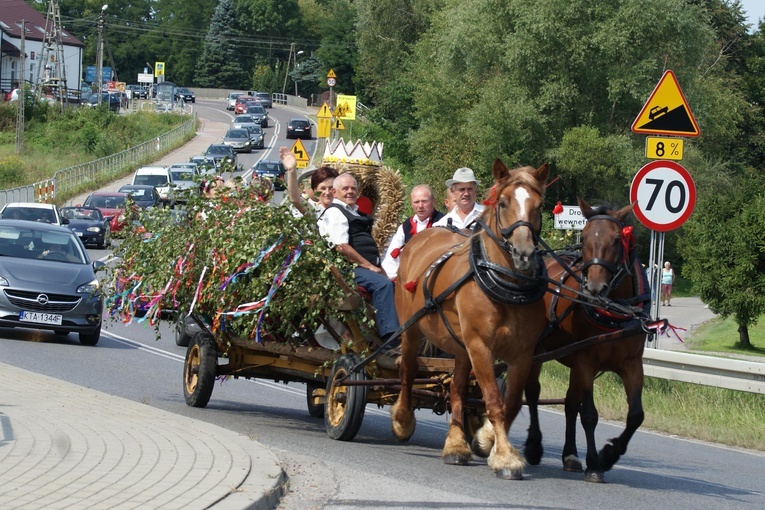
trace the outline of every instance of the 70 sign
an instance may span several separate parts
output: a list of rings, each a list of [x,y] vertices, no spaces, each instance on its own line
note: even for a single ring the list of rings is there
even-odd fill
[[[637,202],[633,212],[643,225],[655,231],[664,232],[672,230],[682,225],[690,216],[695,205],[696,195],[696,187],[688,171],[676,162],[659,160],[649,163],[640,169],[633,180],[630,189],[630,202]]]

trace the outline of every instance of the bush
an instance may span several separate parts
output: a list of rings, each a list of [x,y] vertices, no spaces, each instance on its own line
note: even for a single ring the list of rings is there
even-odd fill
[[[23,162],[21,158],[15,155],[11,155],[0,159],[0,189],[5,189],[15,187],[21,185],[24,174]]]

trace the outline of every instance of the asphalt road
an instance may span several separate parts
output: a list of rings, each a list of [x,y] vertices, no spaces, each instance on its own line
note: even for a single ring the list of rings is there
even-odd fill
[[[216,383],[210,403],[203,410],[186,406],[181,386],[185,348],[174,345],[172,324],[160,324],[158,341],[148,323],[124,325],[109,321],[96,348],[81,347],[74,334],[63,338],[50,333],[16,329],[0,329],[0,362],[154,406],[167,411],[203,420],[252,437],[272,449],[283,463],[292,483],[279,508],[293,510],[311,508],[349,509],[442,508],[617,508],[621,510],[668,508],[761,508],[765,502],[761,477],[765,454],[706,444],[639,430],[619,464],[606,474],[607,485],[585,484],[582,474],[562,472],[560,459],[564,427],[562,414],[543,408],[541,417],[546,449],[541,465],[527,468],[526,482],[497,480],[483,459],[475,459],[466,467],[445,466],[439,457],[447,429],[447,416],[437,416],[429,410],[419,410],[417,431],[406,445],[393,440],[387,409],[368,404],[360,433],[352,442],[331,441],[325,433],[323,422],[307,415],[304,385],[262,381],[232,380]],[[278,127],[296,112],[275,107],[272,111],[279,123],[266,131],[276,133],[265,150],[252,157],[273,157],[279,145],[286,144]],[[223,103],[199,102],[196,109],[207,122],[225,122],[227,115]],[[522,448],[528,423],[524,409],[509,433],[512,444]],[[622,431],[621,424],[601,422],[596,433],[599,446]],[[109,257],[109,252],[92,250],[92,258]],[[579,432],[580,456],[584,456],[584,438]]]

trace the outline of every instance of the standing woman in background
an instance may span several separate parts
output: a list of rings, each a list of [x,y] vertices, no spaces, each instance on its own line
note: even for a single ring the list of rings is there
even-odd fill
[[[661,293],[662,305],[671,306],[670,301],[671,300],[672,286],[674,282],[675,276],[674,270],[671,268],[671,264],[667,261],[662,269],[661,278]]]

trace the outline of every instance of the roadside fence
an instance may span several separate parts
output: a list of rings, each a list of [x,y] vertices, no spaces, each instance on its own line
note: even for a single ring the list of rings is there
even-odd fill
[[[56,171],[53,178],[27,185],[6,190],[0,190],[0,207],[11,202],[39,202],[50,203],[55,202],[57,195],[84,189],[88,185],[96,183],[99,178],[120,175],[127,169],[133,168],[152,159],[157,155],[175,146],[181,140],[195,131],[198,116],[194,115],[178,127],[153,139],[115,154],[102,158]]]

